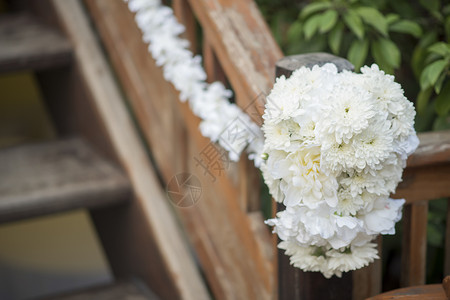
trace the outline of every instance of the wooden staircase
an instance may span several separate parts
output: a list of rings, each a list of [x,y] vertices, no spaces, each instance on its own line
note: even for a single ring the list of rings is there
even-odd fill
[[[207,293],[198,273],[160,186],[130,118],[112,76],[88,26],[88,20],[79,1],[9,1],[14,13],[0,14],[0,74],[25,70],[34,72],[58,134],[57,140],[40,143],[24,144],[0,149],[0,223],[9,222],[78,209],[85,209],[89,211],[114,275],[119,281],[115,284],[60,296],[52,299],[188,299],[206,299]],[[94,82],[87,75],[86,69],[93,65],[101,74]],[[85,33],[79,36],[89,38],[81,42],[73,33],[73,27]],[[149,209],[152,204],[164,222],[160,222]],[[90,54],[95,63],[86,60]],[[82,54],[86,49],[90,51],[88,55]],[[64,14],[70,13],[71,19]]]

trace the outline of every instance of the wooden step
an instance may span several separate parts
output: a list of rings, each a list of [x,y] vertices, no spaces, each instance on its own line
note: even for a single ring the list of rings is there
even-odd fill
[[[46,300],[158,300],[159,298],[152,292],[140,281],[128,281],[126,282],[121,282],[106,286],[96,287],[83,291],[68,294],[54,297]]]
[[[17,71],[27,69],[43,69],[63,65],[71,62],[72,52],[72,48],[70,42],[60,33],[56,30],[39,22],[29,14],[0,14],[0,72]]]
[[[117,168],[99,156],[81,139],[74,138],[66,140],[62,140],[38,144],[26,145],[0,149],[0,222],[12,221],[24,218],[81,208],[92,208],[105,206],[124,201],[129,198],[130,184]]]

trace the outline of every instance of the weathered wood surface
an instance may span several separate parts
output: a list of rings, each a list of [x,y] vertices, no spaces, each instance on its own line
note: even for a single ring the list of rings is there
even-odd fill
[[[409,299],[414,300],[444,300],[448,299],[441,284],[434,284],[432,285],[427,285],[417,286],[399,289],[388,292],[370,298],[367,300],[392,300],[396,299],[405,300]]]
[[[396,192],[391,196],[397,199],[404,198],[407,203],[413,203],[420,202],[424,200],[430,200],[443,197],[450,197],[450,164],[441,163],[441,164],[418,167],[407,167],[404,171],[402,178],[403,179],[398,186]]]
[[[93,219],[98,231],[114,274],[119,277],[139,276],[162,299],[188,299],[197,300],[210,298],[202,280],[168,201],[160,186],[148,156],[126,107],[123,98],[94,33],[81,1],[77,0],[53,0],[50,7],[56,11],[60,23],[74,46],[76,70],[84,80],[80,88],[86,89],[89,100],[85,105],[92,106],[102,124],[92,130],[104,133],[108,138],[119,162],[127,173],[134,192],[130,205],[116,209],[100,210],[92,212]],[[101,143],[96,146],[100,148],[107,146]],[[108,1],[112,3],[122,3],[122,1]],[[80,110],[73,114],[82,114]],[[84,118],[75,118],[81,122]]]
[[[442,285],[444,290],[447,297],[448,298],[450,298],[450,276],[446,276],[443,281],[443,284]]]
[[[72,49],[70,43],[61,33],[38,22],[31,16],[27,14],[20,14],[8,15],[2,14],[0,18],[0,72],[24,70],[25,69],[42,69],[70,63],[72,55]]]
[[[403,287],[421,285],[425,284],[426,268],[426,257],[427,235],[428,205],[428,200],[411,204],[405,206],[403,216],[403,231],[401,271],[401,286]]]
[[[156,300],[160,299],[147,288],[142,282],[138,281],[134,282],[130,281],[124,281],[109,285],[91,288],[86,290],[72,293],[48,298],[48,300]]]
[[[236,100],[237,104],[248,111],[250,115],[255,115],[255,121],[260,123],[264,108],[264,103],[255,103],[256,97],[262,93],[267,94],[271,89],[274,77],[273,67],[278,59],[282,57],[281,51],[272,36],[257,6],[253,0],[188,0],[202,27],[204,34],[210,42],[236,94]]]
[[[198,165],[194,157],[199,158],[202,151],[212,145],[209,140],[203,137],[198,130],[199,119],[194,116],[186,103],[179,103],[178,94],[169,83],[164,80],[161,70],[155,64],[145,45],[141,41],[141,34],[135,23],[133,14],[129,13],[124,3],[120,1],[96,0],[88,0],[87,3],[121,82],[146,139],[149,143],[154,157],[165,183],[179,172],[187,171],[197,176],[202,184],[202,198],[194,207],[177,209],[202,266],[214,296],[219,299],[271,299],[274,292],[274,271],[271,263],[259,245],[260,234],[256,235],[253,231],[250,218],[242,208],[239,198],[239,191],[232,179],[223,174],[214,173],[214,178]],[[179,138],[179,124],[173,121],[182,119],[187,132],[185,149],[172,147]],[[236,6],[245,7],[248,2],[234,1]],[[211,152],[221,156],[216,148]],[[262,234],[270,238],[269,230]]]
[[[444,276],[449,276],[448,279],[450,285],[450,198],[448,198],[447,201],[446,223],[445,240],[444,264],[444,268],[443,272]]]
[[[293,71],[302,67],[311,68],[316,65],[321,67],[327,63],[331,63],[335,64],[339,72],[346,70],[353,70],[354,66],[350,62],[345,59],[331,54],[325,53],[312,53],[308,54],[293,55],[288,56],[281,59],[276,63],[277,69],[277,77],[283,75],[287,77],[291,75]]]
[[[450,164],[450,129],[445,131],[429,132],[423,133],[419,133],[418,135],[420,142],[418,149],[408,158],[407,165],[409,167],[415,167],[438,164]]]
[[[130,186],[128,181],[117,168],[96,154],[86,143],[79,139],[72,139],[45,143],[26,145],[8,148],[0,150],[0,221],[3,222],[80,208],[92,208],[114,204],[126,200],[130,195]]]
[[[356,300],[365,299],[370,296],[378,295],[382,290],[382,255],[383,257],[382,248],[382,243],[383,239],[382,236],[378,236],[375,241],[377,244],[378,254],[380,259],[376,260],[368,266],[364,268],[353,271],[353,292],[352,290],[353,298],[351,299]]]

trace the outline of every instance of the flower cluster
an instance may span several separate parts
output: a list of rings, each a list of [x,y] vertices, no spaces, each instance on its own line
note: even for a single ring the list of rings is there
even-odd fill
[[[394,224],[401,218],[401,211],[404,200],[394,200],[389,198],[400,181],[407,157],[418,147],[418,139],[413,128],[415,113],[412,103],[405,98],[401,86],[394,81],[394,77],[386,74],[375,65],[361,68],[361,74],[345,71],[338,73],[336,66],[331,63],[320,67],[316,66],[310,69],[304,67],[295,71],[290,78],[279,77],[267,99],[263,129],[265,137],[264,156],[267,160],[261,166],[265,181],[274,199],[286,206],[285,210],[278,213],[276,218],[266,221],[282,241],[279,245],[290,257],[291,264],[306,271],[321,271],[326,278],[366,266],[377,257],[376,244],[370,242],[379,234],[395,234]]]
[[[260,156],[263,142],[263,135],[258,125],[251,121],[250,117],[237,106],[229,101],[232,95],[231,91],[227,90],[220,81],[210,84],[206,83],[206,74],[202,66],[200,56],[194,56],[189,49],[189,42],[179,36],[186,29],[176,19],[171,8],[162,5],[160,0],[126,0],[130,10],[136,13],[135,20],[143,35],[143,41],[149,45],[148,49],[155,60],[157,65],[162,67],[165,79],[173,84],[179,92],[180,100],[188,102],[194,114],[201,119],[200,130],[203,135],[218,143],[229,152],[230,159],[234,161],[238,160],[241,152],[246,149],[249,154],[249,158],[255,160],[255,165],[259,166],[261,162]],[[239,133],[239,137],[222,133],[231,126]]]

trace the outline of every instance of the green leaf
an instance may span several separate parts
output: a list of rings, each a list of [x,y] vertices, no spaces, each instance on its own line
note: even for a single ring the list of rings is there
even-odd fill
[[[422,115],[425,113],[428,106],[428,103],[432,92],[432,88],[428,88],[424,90],[422,90],[420,91],[417,97],[416,103],[417,109],[418,114]]]
[[[450,44],[447,44],[443,42],[438,42],[428,47],[427,51],[438,54],[442,56],[446,56],[446,55],[450,54]]]
[[[321,33],[325,33],[327,32],[335,25],[338,18],[338,13],[334,10],[329,10],[322,14],[322,18],[320,27],[320,31]]]
[[[303,27],[301,23],[302,22],[296,21],[292,23],[292,24],[289,28],[287,34],[287,40],[289,44],[295,43],[296,42],[300,39],[302,32]]]
[[[346,24],[349,28],[359,39],[363,39],[364,37],[364,26],[361,19],[358,14],[357,14],[352,10],[348,10],[344,15],[343,17]]]
[[[305,35],[306,40],[308,40],[315,34],[318,29],[320,25],[321,19],[322,21],[322,16],[320,15],[315,15],[311,17],[305,22],[303,29],[303,31]]]
[[[424,112],[419,113],[419,110],[417,114],[416,113],[414,128],[415,126],[416,131],[421,132],[430,131],[432,128],[433,122],[436,117],[435,110],[433,105],[426,105],[425,108]]]
[[[446,36],[448,41],[450,41],[450,16],[448,16],[445,20],[445,30]],[[450,5],[449,6],[450,8]]]
[[[343,24],[342,23],[338,23],[331,31],[328,36],[328,43],[333,53],[337,55],[339,54],[340,47],[342,39],[344,28]]]
[[[433,130],[437,131],[441,130],[445,130],[450,129],[450,117],[448,116],[439,116],[439,117],[435,119],[433,126]]]
[[[439,76],[448,64],[446,60],[441,59],[436,61],[429,65],[423,70],[421,75],[420,78],[420,85],[422,90],[426,89],[429,87],[433,87],[436,82]]]
[[[400,20],[400,21],[393,23],[395,24],[390,25],[389,29],[392,31],[402,33],[406,33],[412,35],[417,38],[419,38],[422,34],[422,30],[420,26],[416,23],[412,21],[406,20]]]
[[[442,72],[437,81],[436,82],[435,86],[434,84],[434,89],[436,94],[439,95],[443,84],[447,76],[447,72]]]
[[[394,69],[399,67],[401,59],[401,55],[400,51],[396,45],[390,40],[382,37],[374,41],[372,48],[372,53],[374,57],[377,62],[383,62],[383,65],[387,64],[391,68],[389,69]]]
[[[429,11],[432,12],[436,12],[439,10],[440,4],[440,0],[420,0],[419,3]]]
[[[397,14],[391,14],[393,13],[386,15],[386,21],[388,24],[389,25],[399,20],[400,16]]]
[[[304,7],[301,11],[299,16],[302,20],[303,19],[307,17],[312,14],[330,7],[331,6],[331,2],[314,2]]]
[[[369,47],[369,43],[368,39],[361,40],[355,39],[357,40],[354,40],[350,47],[347,57],[350,62],[355,66],[355,70],[357,70],[361,68],[361,67],[364,63],[367,56]]]
[[[386,36],[388,35],[388,25],[387,21],[383,15],[376,9],[371,7],[360,7],[356,9],[357,14],[361,17],[364,22],[370,25],[383,35]]]
[[[447,81],[444,87],[441,92],[437,97],[435,101],[435,107],[436,113],[440,116],[446,116],[449,114],[450,110],[450,81]]]

